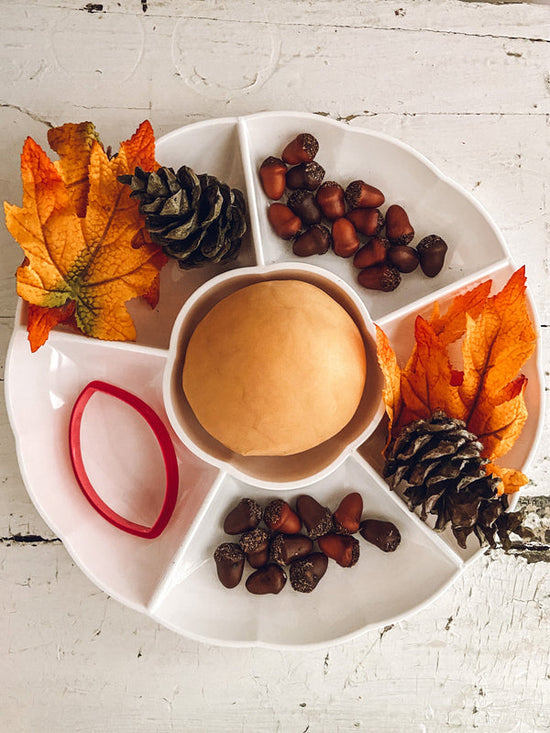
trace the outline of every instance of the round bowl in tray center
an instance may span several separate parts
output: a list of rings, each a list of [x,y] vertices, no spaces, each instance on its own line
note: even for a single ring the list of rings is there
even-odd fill
[[[285,263],[276,265],[241,268],[223,273],[204,284],[185,303],[174,324],[163,382],[163,393],[166,410],[172,426],[178,436],[189,449],[205,461],[245,481],[264,488],[295,488],[306,485],[332,471],[372,433],[383,414],[382,397],[382,376],[377,365],[374,326],[363,303],[352,288],[336,275],[324,269],[301,263]],[[270,280],[292,280],[313,284],[331,296],[351,317],[359,329],[364,343],[367,362],[367,379],[359,405],[351,420],[333,437],[306,451],[284,456],[246,456],[235,453],[211,436],[201,425],[195,416],[184,393],[181,378],[187,345],[196,326],[215,304],[227,296],[253,283]]]

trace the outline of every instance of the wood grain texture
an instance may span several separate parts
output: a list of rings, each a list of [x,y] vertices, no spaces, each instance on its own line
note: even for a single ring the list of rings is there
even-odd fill
[[[306,110],[397,137],[419,150],[482,203],[503,232],[515,262],[527,265],[528,280],[541,316],[543,353],[550,353],[549,269],[550,255],[550,9],[541,4],[463,2],[459,0],[361,0],[293,0],[219,3],[214,0],[102,2],[102,10],[67,0],[27,3],[2,1],[0,108],[0,197],[16,203],[20,198],[19,153],[27,134],[46,147],[47,128],[65,121],[94,120],[106,144],[115,146],[148,117],[159,135],[195,120],[274,109]],[[457,582],[428,608],[401,623],[363,635],[354,642],[308,653],[212,647],[179,637],[107,597],[84,576],[35,510],[20,479],[14,441],[3,406],[0,415],[0,634],[3,656],[0,691],[2,729],[20,732],[278,731],[282,733],[357,730],[396,733],[472,730],[509,733],[536,733],[550,729],[550,669],[548,651],[550,604],[549,408],[523,502],[536,537],[529,547],[519,544],[508,554],[495,550],[467,569]],[[22,254],[0,223],[0,336],[3,368],[16,302],[13,276]],[[546,392],[550,389],[550,366],[545,356]]]

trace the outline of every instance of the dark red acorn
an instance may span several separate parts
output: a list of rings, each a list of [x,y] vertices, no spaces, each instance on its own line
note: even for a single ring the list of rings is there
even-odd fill
[[[278,203],[272,203],[268,210],[268,219],[272,228],[277,235],[283,239],[288,240],[292,239],[302,229],[302,222],[291,210],[288,206]]]
[[[365,288],[387,292],[395,290],[399,285],[401,281],[401,277],[399,271],[391,265],[385,264],[379,264],[361,270],[358,275],[358,282]]]
[[[374,208],[367,208],[363,209],[355,209],[347,213],[346,217],[351,221],[358,232],[367,236],[375,236],[379,234],[383,227],[384,223],[384,217],[378,209]]]
[[[377,188],[360,180],[355,180],[348,185],[345,191],[345,196],[350,209],[363,208],[377,208],[384,204],[385,200],[384,194]]]
[[[265,525],[272,531],[282,532],[286,534],[295,534],[300,531],[302,524],[300,517],[294,512],[288,503],[280,499],[275,499],[266,506],[263,517]]]
[[[333,222],[332,229],[332,244],[334,253],[339,256],[346,258],[355,254],[360,246],[360,242],[356,231],[352,223],[347,218],[343,217]]]
[[[315,157],[319,149],[319,144],[316,138],[311,133],[301,133],[289,143],[287,144],[282,153],[282,157],[283,161],[290,165],[295,165],[312,161]]]
[[[390,244],[388,240],[382,237],[372,237],[367,243],[356,252],[353,262],[354,266],[358,268],[366,268],[376,264],[383,263],[386,259]]]
[[[286,177],[287,167],[283,161],[275,157],[271,156],[262,161],[259,171],[259,175],[263,190],[268,197],[274,200],[279,200],[282,196],[285,190],[286,184]]]
[[[344,190],[341,185],[334,181],[325,181],[318,189],[316,194],[317,202],[327,220],[333,221],[344,216],[345,212],[345,203]]]
[[[335,526],[338,532],[349,534],[353,534],[359,530],[361,518],[363,510],[363,500],[361,495],[357,492],[351,492],[344,497],[333,514]]]
[[[359,558],[360,550],[359,541],[350,535],[345,535],[329,534],[318,538],[318,544],[321,551],[336,562],[342,567],[351,567],[356,564]]]

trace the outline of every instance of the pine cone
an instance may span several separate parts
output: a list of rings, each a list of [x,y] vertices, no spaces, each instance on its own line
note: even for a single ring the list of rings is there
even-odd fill
[[[246,227],[246,209],[244,197],[240,190],[231,188],[214,177],[207,174],[196,175],[190,167],[183,166],[175,173],[172,168],[162,167],[154,172],[145,172],[137,166],[133,175],[121,175],[118,180],[132,187],[131,196],[140,198],[139,210],[144,215],[147,229],[152,240],[161,246],[167,255],[178,260],[180,267],[188,269],[212,262],[217,263],[234,259],[238,252]]]
[[[406,426],[390,448],[384,471],[384,475],[391,489],[404,488],[404,494],[411,512],[419,507],[421,519],[426,520],[428,514],[436,515],[435,530],[442,531],[450,523],[454,536],[461,547],[466,549],[466,539],[473,532],[482,546],[486,541],[492,547],[496,546],[495,534],[507,550],[510,544],[508,533],[512,531],[517,532],[521,522],[518,513],[507,513],[508,499],[506,495],[498,496],[499,478],[485,473],[484,466],[489,461],[481,456],[483,447],[474,434],[468,431],[464,422],[447,416],[444,412],[434,412],[430,420],[418,420]]]

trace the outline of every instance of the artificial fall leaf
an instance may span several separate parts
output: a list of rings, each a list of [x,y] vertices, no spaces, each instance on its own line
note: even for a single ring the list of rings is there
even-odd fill
[[[31,304],[28,305],[27,316],[27,322],[31,351],[34,352],[47,341],[50,330],[59,324],[67,322],[74,316],[75,306],[74,301],[68,301],[65,305],[57,307],[45,308]]]
[[[40,308],[66,308],[74,302],[74,315],[78,328],[86,335],[112,340],[131,340],[135,338],[135,327],[124,303],[143,294],[153,301],[158,297],[158,274],[167,259],[158,247],[143,237],[138,247],[133,244],[144,224],[136,202],[130,198],[128,188],[117,180],[117,176],[133,172],[136,166],[151,170],[157,166],[154,159],[154,134],[149,123],[144,121],[130,140],[123,142],[117,155],[110,159],[97,140],[93,140],[89,154],[87,203],[84,217],[78,215],[77,208],[82,199],[74,200],[69,183],[74,180],[73,172],[81,167],[83,157],[82,146],[77,145],[73,154],[70,147],[56,140],[58,149],[63,151],[63,165],[55,165],[31,138],[27,138],[22,153],[23,207],[5,204],[7,228],[24,250],[25,260],[17,272],[17,292],[27,303]],[[48,332],[48,325],[57,323],[55,313],[47,318],[37,318],[29,325],[41,328],[37,338],[29,331],[31,343],[43,342]]]
[[[100,142],[99,136],[92,122],[84,122],[82,123],[67,123],[60,127],[49,129],[47,136],[49,145],[59,156],[59,160],[54,164],[62,176],[70,198],[79,217],[85,216],[89,189],[88,170],[91,152],[94,142]]]
[[[437,410],[443,410],[447,415],[460,418],[463,410],[458,387],[453,386],[453,372],[446,347],[438,338],[429,323],[419,316],[415,324],[416,358],[411,368],[405,370],[402,375],[401,386],[402,397],[405,404],[415,415],[415,419],[428,418]]]
[[[456,341],[464,335],[466,328],[466,319],[467,315],[475,319],[481,311],[489,295],[492,282],[488,280],[481,283],[466,293],[455,296],[445,314],[441,316],[439,310],[439,303],[436,301],[432,315],[429,322],[431,327],[442,345],[446,346]]]
[[[488,463],[485,467],[486,472],[494,475],[501,479],[501,487],[498,492],[501,494],[510,494],[515,492],[528,483],[528,477],[520,471],[513,469],[501,467],[495,464]]]
[[[500,293],[488,299],[477,319],[467,318],[466,334],[462,348],[464,367],[464,380],[460,388],[463,401],[467,407],[466,420],[470,429],[474,432],[492,410],[500,392],[505,389],[516,378],[518,371],[534,351],[536,335],[529,316],[525,294],[525,280],[524,267],[513,274]]]
[[[474,318],[478,316],[491,290],[492,281],[489,280],[481,283],[466,293],[455,296],[445,314],[441,316],[439,302],[435,302],[429,324],[442,346],[448,346],[462,337],[466,329],[466,318],[468,314]],[[416,367],[417,349],[415,345],[405,369],[412,372]],[[458,385],[462,380],[462,372],[453,369],[453,384]]]
[[[388,433],[388,442],[392,433],[392,429],[394,422],[399,416],[402,405],[401,392],[401,371],[398,364],[396,356],[385,333],[380,327],[376,325],[376,336],[378,360],[384,377],[383,398],[389,422]]]
[[[470,428],[484,445],[483,456],[492,460],[504,455],[509,451],[519,436],[527,418],[527,411],[524,399],[524,393],[528,382],[525,376],[521,375],[502,391],[509,394],[507,398],[502,398],[502,392],[492,400],[485,399],[473,413],[470,422]]]
[[[470,291],[454,298],[446,313],[442,316],[437,303],[429,321],[418,316],[415,323],[415,345],[404,369],[399,368],[396,357],[385,334],[377,329],[378,358],[385,380],[383,396],[390,421],[389,425],[388,446],[405,426],[419,419],[427,419],[440,409],[451,417],[464,421],[468,429],[475,434],[483,445],[483,456],[492,461],[506,454],[516,441],[527,419],[527,412],[524,397],[527,379],[517,373],[535,350],[536,335],[527,307],[524,267],[513,274],[502,290],[489,298],[492,281],[486,281]],[[500,469],[501,473],[493,472],[502,480],[504,492],[512,492],[528,481],[524,475],[512,469]],[[463,369],[458,369],[452,364],[449,354],[449,346],[462,339]]]
[[[158,304],[160,293],[160,273],[157,273],[148,290],[144,292],[142,296],[152,309],[156,308]]]

